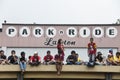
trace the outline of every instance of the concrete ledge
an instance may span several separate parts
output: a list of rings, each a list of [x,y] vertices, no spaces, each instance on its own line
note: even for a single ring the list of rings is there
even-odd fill
[[[120,73],[120,66],[101,66],[89,67],[81,65],[63,65],[62,73],[63,72],[107,72],[105,73],[109,72],[116,73]],[[56,72],[56,66],[54,65],[45,65],[33,66],[27,65],[26,73],[27,72],[40,72],[38,71],[43,72],[47,72],[45,71],[50,72]],[[20,69],[19,65],[0,65],[0,72],[19,72],[20,70]]]
[[[120,80],[120,66],[101,66],[89,67],[81,65],[63,65],[63,70],[62,68],[61,76],[57,76],[56,71],[56,66],[54,65],[45,65],[35,66],[33,67],[29,65],[27,65],[27,68],[25,73],[24,74],[24,78],[60,78],[73,79],[77,78],[75,79],[103,79],[107,78],[104,76],[108,73],[111,73],[112,74],[112,78],[115,79],[116,79]],[[0,65],[0,76],[1,74],[0,78],[2,79],[3,78],[17,78],[17,75],[20,74],[20,70],[21,72],[19,65]]]

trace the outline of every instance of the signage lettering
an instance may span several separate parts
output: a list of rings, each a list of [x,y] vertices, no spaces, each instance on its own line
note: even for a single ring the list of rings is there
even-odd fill
[[[97,38],[99,38],[103,37],[103,36],[105,33],[106,32],[107,37],[113,38],[117,36],[118,32],[116,28],[114,27],[110,27],[106,28],[106,29],[105,31],[103,27],[96,27],[92,29],[92,32],[89,27],[81,27],[80,29],[78,28],[73,27],[69,27],[65,30],[61,29],[61,30],[57,30],[57,29],[53,27],[49,27],[45,30],[47,31],[43,30],[43,28],[39,27],[37,27],[33,28],[33,29],[25,26],[26,27],[23,27],[19,28],[19,33],[21,37],[27,37],[31,34],[31,36],[38,37],[39,39],[42,35],[43,37],[43,34],[50,38],[52,38],[56,36],[57,34],[62,35],[62,36],[65,35],[71,38],[77,37],[81,37],[85,38],[90,36],[90,34]],[[7,28],[6,31],[6,35],[10,37],[15,37],[13,36],[17,35],[17,29],[15,27],[11,26]],[[66,31],[66,34],[64,34],[64,31]],[[45,35],[44,31],[47,33]],[[78,35],[80,36],[75,36]],[[56,32],[58,31],[58,33]],[[32,32],[32,35],[31,33]]]

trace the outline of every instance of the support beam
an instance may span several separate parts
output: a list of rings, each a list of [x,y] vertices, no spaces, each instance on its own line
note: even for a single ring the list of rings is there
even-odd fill
[[[105,76],[106,80],[112,80],[112,73],[106,73]]]

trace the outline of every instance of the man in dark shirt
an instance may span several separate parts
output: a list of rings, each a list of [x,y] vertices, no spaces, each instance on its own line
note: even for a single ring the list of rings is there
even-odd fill
[[[6,55],[4,55],[4,51],[2,49],[0,52],[0,64],[6,64],[7,62]]]
[[[11,52],[11,56],[8,57],[8,62],[11,64],[18,64],[18,57],[14,54],[16,54],[15,50],[12,50]]]
[[[25,52],[21,52],[20,62],[19,62],[22,73],[22,75],[25,71],[26,67],[26,61],[25,56]]]
[[[76,53],[75,51],[71,51],[71,55],[68,56],[66,62],[68,63],[66,64],[73,65],[71,64],[76,64],[77,60]]]

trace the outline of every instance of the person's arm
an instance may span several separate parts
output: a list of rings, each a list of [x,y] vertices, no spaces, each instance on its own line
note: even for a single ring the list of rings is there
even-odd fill
[[[41,62],[41,58],[42,57],[38,56],[38,62]]]
[[[88,44],[87,46],[88,50],[87,48],[88,57],[89,56],[90,44]]]
[[[51,54],[51,60],[49,61],[53,61],[53,56]]]
[[[69,62],[69,55],[66,60],[66,62]]]
[[[30,62],[31,63],[32,63],[33,57],[31,55]]]
[[[46,61],[46,56],[44,56],[44,61]]]
[[[8,58],[8,63],[10,63],[11,57],[10,55]]]
[[[64,50],[64,45],[61,45],[61,48],[63,52]]]
[[[95,53],[96,55],[97,48],[96,43],[94,43],[94,47]]]

